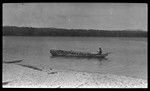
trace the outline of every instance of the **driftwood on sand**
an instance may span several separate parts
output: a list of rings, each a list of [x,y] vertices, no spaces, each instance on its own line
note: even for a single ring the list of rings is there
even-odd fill
[[[3,61],[3,63],[9,64],[14,63],[18,63],[24,61],[22,60],[16,60],[12,61]]]
[[[8,81],[6,82],[2,82],[2,85],[6,85],[10,83],[12,81]]]
[[[55,74],[59,72],[49,72],[51,73],[47,73],[50,74]]]
[[[42,69],[34,66],[21,64],[16,64],[24,67],[26,67],[36,70],[42,71]]]

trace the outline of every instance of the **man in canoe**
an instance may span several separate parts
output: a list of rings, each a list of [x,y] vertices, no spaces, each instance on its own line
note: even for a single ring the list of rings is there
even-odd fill
[[[98,53],[100,56],[102,54],[102,50],[100,46]]]

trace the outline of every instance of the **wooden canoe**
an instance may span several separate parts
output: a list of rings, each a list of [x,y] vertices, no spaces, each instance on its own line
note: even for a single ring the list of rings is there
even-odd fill
[[[51,50],[50,51],[51,55],[54,57],[59,57],[57,56],[64,57],[78,57],[82,58],[80,57],[85,58],[106,58],[104,57],[108,56],[109,53],[104,53],[100,55],[101,54],[96,54],[84,52],[72,51],[58,50],[53,49]]]

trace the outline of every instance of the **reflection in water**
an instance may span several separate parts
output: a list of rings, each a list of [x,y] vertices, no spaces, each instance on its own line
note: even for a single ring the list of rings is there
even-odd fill
[[[55,58],[56,61],[58,57],[58,61],[59,59],[68,60],[73,60],[71,59],[78,60],[83,60],[81,59],[85,60],[84,59],[89,61],[93,61],[93,59],[96,61],[99,61],[99,65],[103,65],[103,63],[110,62],[111,61],[107,58],[94,58],[87,57],[89,58],[79,57],[69,57],[63,56],[65,57],[61,57],[57,56],[59,57],[51,56],[50,57],[51,59]],[[104,61],[105,61],[106,62],[104,62]]]

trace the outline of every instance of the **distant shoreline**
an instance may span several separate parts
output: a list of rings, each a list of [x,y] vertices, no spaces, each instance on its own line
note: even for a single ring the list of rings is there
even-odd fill
[[[138,37],[136,38],[141,37],[139,38],[143,37],[147,37],[147,31],[133,30],[118,30],[114,31],[108,30],[104,30],[88,29],[72,29],[56,28],[41,28],[25,27],[9,26],[3,26],[3,36],[42,36],[59,37]]]

